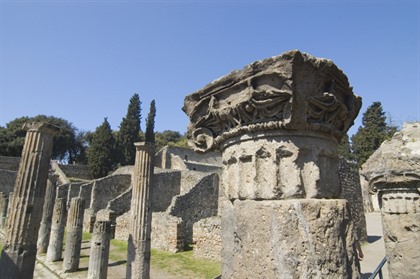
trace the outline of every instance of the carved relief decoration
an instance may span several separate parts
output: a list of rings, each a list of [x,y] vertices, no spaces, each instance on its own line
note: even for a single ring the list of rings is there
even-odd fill
[[[245,133],[278,129],[299,130],[313,130],[331,134],[339,140],[352,124],[361,106],[361,100],[353,94],[346,77],[330,60],[316,58],[296,51],[292,51],[276,57],[254,63],[248,66],[241,71],[235,71],[189,96],[185,100],[184,110],[190,118],[188,134],[190,144],[196,151],[203,152],[213,149],[217,149],[222,142],[228,139]],[[318,70],[320,74],[314,75]]]

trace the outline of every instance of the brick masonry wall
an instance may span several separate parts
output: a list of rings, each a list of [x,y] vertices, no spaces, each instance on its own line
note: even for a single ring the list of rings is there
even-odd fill
[[[69,178],[73,178],[87,180],[92,180],[93,178],[91,175],[89,171],[88,166],[84,165],[68,165],[58,164],[59,167],[65,175]]]

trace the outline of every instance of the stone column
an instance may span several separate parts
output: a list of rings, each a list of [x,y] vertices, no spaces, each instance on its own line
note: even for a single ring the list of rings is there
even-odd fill
[[[8,193],[2,192],[0,192],[0,230],[4,230],[6,226],[7,214],[8,209],[9,197]]]
[[[316,58],[298,51],[291,51],[278,56],[256,62],[217,80],[185,98],[184,109],[190,119],[188,130],[189,143],[198,153],[218,149],[222,152],[223,167],[220,208],[222,221],[222,278],[360,278],[356,268],[353,247],[352,226],[346,200],[339,198],[341,190],[338,175],[337,144],[352,124],[361,106],[361,99],[355,96],[344,73],[329,60]]]
[[[85,200],[80,197],[75,197],[77,198],[72,198],[68,216],[67,226],[66,241],[64,253],[63,266],[63,272],[72,272],[77,271],[79,266],[80,256],[81,243],[82,239],[83,219],[84,207]]]
[[[384,240],[388,262],[389,277],[393,279],[414,279],[419,277],[420,271],[419,261],[420,257],[420,174],[407,172],[397,175],[388,173],[388,174],[377,176],[370,181],[370,185],[371,189],[378,193],[379,203],[381,210]]]
[[[103,210],[99,210],[96,214],[96,220],[99,221],[111,221],[111,227],[110,238],[113,239],[115,238],[115,233],[116,223],[117,213],[109,209],[101,209]]]
[[[53,211],[51,229],[49,243],[47,251],[46,259],[48,262],[52,262],[56,261],[61,260],[62,256],[63,241],[66,221],[67,217],[67,209],[66,205],[67,203],[66,199],[62,198],[56,198],[55,201]]]
[[[37,250],[38,253],[46,253],[48,247],[50,235],[52,217],[56,191],[56,184],[57,180],[54,175],[50,175],[47,182],[47,186],[44,203],[42,218],[39,231],[38,233]]]
[[[111,231],[111,221],[95,221],[92,237],[90,255],[89,261],[88,278],[91,279],[107,279],[108,263],[109,254]]]
[[[4,278],[32,278],[36,259],[36,243],[41,219],[50,159],[52,148],[54,135],[58,133],[59,128],[46,123],[26,123],[22,128],[27,131],[16,181],[14,189],[13,198],[9,212],[8,225],[6,240],[0,260],[0,267],[1,273]]]
[[[151,181],[154,169],[153,165],[155,146],[147,143],[135,143],[136,151],[135,168],[133,178],[133,184],[131,206],[131,219],[128,243],[127,268],[126,278],[149,278],[150,274],[150,247],[151,225],[152,214],[151,205]]]

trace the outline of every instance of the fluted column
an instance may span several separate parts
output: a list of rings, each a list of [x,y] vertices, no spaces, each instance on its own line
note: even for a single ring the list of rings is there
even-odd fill
[[[0,261],[0,268],[3,278],[32,278],[36,257],[36,245],[44,201],[49,165],[53,142],[54,135],[58,133],[59,128],[46,123],[26,123],[23,128],[27,131],[14,190],[8,222],[6,241]]]
[[[66,221],[67,217],[67,210],[66,206],[67,202],[65,198],[56,198],[54,204],[51,227],[49,243],[47,251],[46,260],[50,262],[61,260],[62,256],[63,241]]]
[[[71,198],[71,203],[69,213],[68,215],[66,241],[64,253],[63,266],[63,272],[73,272],[77,270],[79,266],[81,245],[82,237],[84,206],[85,201],[82,197]]]
[[[131,219],[128,244],[127,269],[126,278],[149,278],[150,274],[150,246],[151,224],[152,214],[150,196],[151,198],[151,181],[153,174],[153,165],[155,146],[147,143],[136,143],[136,154],[135,167],[133,179],[133,185],[131,207]]]
[[[106,279],[107,277],[109,254],[110,243],[111,233],[111,221],[96,221],[94,226],[91,243],[90,258],[89,257],[88,279]]]
[[[47,251],[50,236],[51,224],[55,199],[57,178],[53,175],[50,175],[47,183],[47,187],[46,191],[44,204],[42,218],[40,228],[38,233],[37,250],[38,253],[46,253]]]

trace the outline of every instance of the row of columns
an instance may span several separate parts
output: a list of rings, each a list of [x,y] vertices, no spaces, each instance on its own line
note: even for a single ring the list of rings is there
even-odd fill
[[[0,259],[0,267],[2,278],[12,279],[17,278],[33,278],[36,257],[36,253],[46,253],[46,261],[51,262],[61,260],[65,226],[67,229],[67,236],[63,260],[63,272],[75,272],[79,266],[85,200],[80,197],[71,199],[68,217],[67,213],[66,200],[62,198],[55,199],[56,193],[57,179],[53,176],[47,181],[54,134],[58,134],[59,128],[47,123],[30,123],[23,126],[27,132],[16,182],[13,193],[9,202],[9,195],[5,193],[0,193],[0,229],[4,231],[7,223],[6,240]],[[136,172],[134,180],[132,207],[135,216],[131,227],[129,248],[135,248],[128,251],[128,265],[133,271],[127,269],[127,279],[132,277],[139,278],[149,278],[150,254],[151,208],[149,199],[151,178],[153,171],[154,146],[149,144],[137,144],[136,165]],[[108,262],[110,240],[112,235],[113,220],[102,220],[95,221],[92,239],[88,278],[106,278]],[[110,218],[116,216],[109,214]],[[8,208],[11,209],[8,216]]]

